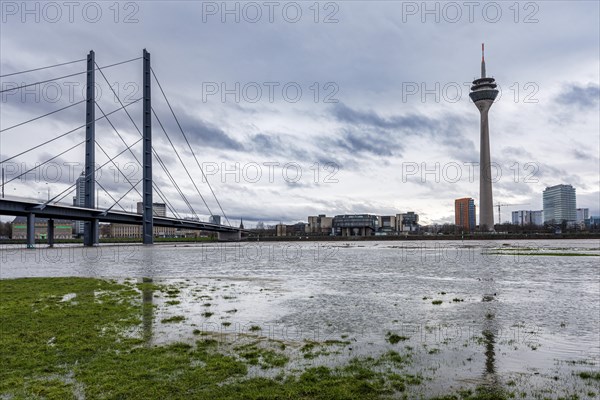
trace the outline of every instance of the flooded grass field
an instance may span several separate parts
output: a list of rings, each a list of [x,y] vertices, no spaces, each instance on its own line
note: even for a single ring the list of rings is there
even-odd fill
[[[596,240],[559,240],[555,241],[377,242],[308,242],[138,246],[65,247],[31,250],[5,248],[1,253],[0,307],[2,327],[2,398],[65,398],[147,398],[162,394],[168,398],[486,398],[583,399],[600,397],[600,242]],[[99,279],[13,279],[24,278],[71,277]]]

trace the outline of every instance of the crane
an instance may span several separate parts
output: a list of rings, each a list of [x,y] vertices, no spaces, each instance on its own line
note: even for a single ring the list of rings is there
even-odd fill
[[[506,204],[498,203],[494,206],[498,207],[498,222],[499,224],[502,223],[501,220],[501,207],[513,206],[517,206],[528,205],[531,203],[510,204]]]

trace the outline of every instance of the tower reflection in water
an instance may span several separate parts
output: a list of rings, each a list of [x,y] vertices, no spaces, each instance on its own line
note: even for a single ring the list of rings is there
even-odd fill
[[[498,303],[496,299],[496,293],[488,288],[487,293],[494,293],[492,294],[485,294],[482,299],[484,306],[484,321],[482,327],[482,333],[484,346],[485,364],[485,368],[483,374],[484,385],[483,390],[491,394],[496,393],[502,393],[501,383],[496,368],[496,360],[495,347],[499,329],[496,319],[496,306]]]

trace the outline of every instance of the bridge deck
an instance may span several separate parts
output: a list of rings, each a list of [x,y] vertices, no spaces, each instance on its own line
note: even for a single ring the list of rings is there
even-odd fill
[[[17,198],[5,198],[0,200],[0,215],[26,216],[29,214],[34,213],[36,217],[85,221],[95,221],[139,225],[143,225],[143,215],[141,214],[116,211],[109,211],[71,206],[60,204],[45,204],[33,200]],[[217,232],[240,232],[239,228],[185,219],[180,219],[154,216],[153,223],[156,226],[167,227],[174,227],[186,229],[194,229]]]

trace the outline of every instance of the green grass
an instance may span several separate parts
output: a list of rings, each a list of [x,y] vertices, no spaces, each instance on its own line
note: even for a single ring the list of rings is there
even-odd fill
[[[443,301],[441,300],[433,300],[432,303],[434,305],[439,305],[443,303]]]
[[[584,379],[595,380],[600,381],[600,372],[595,371],[597,372],[582,371],[577,374],[580,378]]]
[[[405,341],[409,339],[409,337],[401,335],[393,334],[395,333],[388,332],[386,336],[386,340],[391,344],[396,344],[401,341]]]
[[[190,335],[186,343],[152,345],[153,324],[161,324],[155,317],[156,309],[150,300],[153,294],[173,289],[150,283],[135,284],[84,278],[33,278],[0,281],[0,398],[21,399],[146,399],[358,399],[416,398],[421,391],[416,388],[431,378],[402,372],[412,363],[411,347],[403,346],[404,352],[390,351],[378,357],[358,357],[331,367],[311,367],[304,364],[304,356],[311,358],[347,350],[348,341],[304,342],[304,346],[297,352],[298,343],[286,343],[253,336],[253,343],[236,347],[232,343],[213,340],[219,335],[190,328],[183,329]],[[500,400],[511,397],[500,389],[479,389],[450,393],[439,399]],[[410,338],[389,332],[385,339],[394,344]],[[578,376],[584,379],[600,380],[600,374],[592,372],[579,372]],[[175,316],[162,321],[178,322],[186,317]],[[64,294],[76,294],[71,300],[62,301]],[[293,364],[293,356],[303,364]],[[264,376],[254,373],[265,369]]]
[[[584,253],[557,253],[535,252],[517,252],[511,251],[513,252],[496,251],[498,252],[490,252],[485,254],[490,255],[505,255],[528,256],[555,256],[568,257],[572,256],[575,257],[580,256],[587,257],[591,256],[592,257],[600,257],[600,254]]]
[[[164,319],[161,320],[161,323],[176,323],[184,321],[186,318],[183,316],[174,316],[172,317],[171,317]]]
[[[154,318],[155,307],[142,300],[162,288],[149,284],[121,284],[104,280],[80,278],[37,278],[33,279],[0,280],[0,398],[20,398],[73,399],[82,394],[88,399],[148,399],[152,398],[173,399],[375,399],[392,396],[422,382],[420,377],[400,374],[377,365],[404,365],[410,361],[408,357],[391,352],[378,359],[356,359],[338,367],[307,368],[286,374],[282,370],[289,362],[285,344],[268,340],[265,346],[256,344],[235,350],[220,347],[226,345],[211,339],[157,346],[148,344],[151,333],[145,331]],[[276,378],[247,377],[249,366],[257,366],[262,369],[281,369]],[[310,344],[310,348],[343,346],[349,342],[335,340],[328,343]],[[66,293],[76,293],[75,298],[69,301],[60,301]],[[175,316],[162,321],[180,321],[184,316]]]

